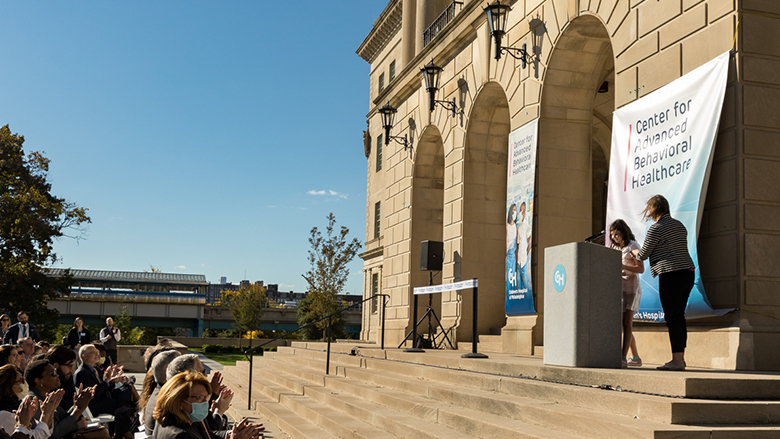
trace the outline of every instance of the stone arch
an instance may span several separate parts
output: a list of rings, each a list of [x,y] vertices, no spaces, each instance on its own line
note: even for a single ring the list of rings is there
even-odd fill
[[[437,241],[443,241],[444,191],[444,151],[441,133],[435,125],[428,125],[422,132],[415,146],[414,159],[412,174],[411,217],[411,232],[409,269],[410,275],[409,303],[413,305],[413,287],[429,285],[429,272],[420,270],[421,254],[421,242],[426,240]],[[441,317],[441,293],[431,295],[432,301],[432,307],[438,316]],[[419,299],[417,314],[419,318],[425,312],[428,302],[428,297],[424,296]],[[419,334],[427,333],[427,323],[423,323],[418,330]],[[434,278],[434,283],[442,283],[440,274]],[[410,315],[410,322],[407,332],[412,329],[412,321]]]
[[[611,115],[615,108],[614,89],[614,56],[609,35],[603,22],[594,15],[582,15],[567,23],[554,45],[545,72],[541,96],[537,174],[537,194],[535,202],[533,263],[534,297],[538,314],[544,315],[543,249],[548,247],[570,242],[579,241],[604,229],[604,214],[606,210],[605,185],[608,172],[611,131]],[[542,333],[538,325],[534,335],[534,344],[542,344]],[[598,92],[606,81],[608,91]]]
[[[478,335],[498,334],[505,323],[504,303],[505,229],[505,216],[508,143],[510,128],[510,115],[507,94],[498,82],[488,82],[478,91],[472,104],[466,128],[463,167],[463,187],[461,215],[461,241],[459,248],[461,254],[454,253],[456,279],[479,278]],[[459,342],[472,340],[472,297],[470,291],[463,291],[460,297],[460,321],[456,338]]]

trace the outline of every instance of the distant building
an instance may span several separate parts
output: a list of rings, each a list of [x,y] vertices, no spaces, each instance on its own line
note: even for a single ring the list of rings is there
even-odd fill
[[[240,285],[226,282],[226,277],[221,277],[220,282],[225,279],[225,283],[214,284],[209,283],[206,288],[206,304],[213,304],[220,300],[222,291],[238,291],[241,287]]]
[[[269,300],[288,308],[297,307],[299,302],[306,297],[307,292],[279,291],[279,284],[265,284],[262,280],[254,282],[254,284],[266,288],[266,295]],[[206,304],[214,304],[221,299],[221,291],[236,291],[253,284],[248,280],[243,280],[237,284],[230,283],[226,281],[226,277],[220,277],[220,284],[211,284],[210,282],[206,288]],[[346,294],[338,296],[344,301],[351,303],[357,303],[363,299],[362,295],[354,295]]]

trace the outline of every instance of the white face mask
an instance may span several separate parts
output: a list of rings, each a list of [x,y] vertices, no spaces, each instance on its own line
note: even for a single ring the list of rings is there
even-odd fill
[[[20,400],[24,398],[29,392],[29,388],[28,383],[24,382],[18,385],[21,387],[21,391],[17,393],[16,394],[16,395]]]

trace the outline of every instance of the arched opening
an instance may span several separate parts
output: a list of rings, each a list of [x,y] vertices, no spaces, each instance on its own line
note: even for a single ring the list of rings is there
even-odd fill
[[[505,214],[507,175],[508,137],[510,130],[510,117],[508,101],[504,90],[498,83],[489,82],[477,93],[466,131],[462,219],[463,255],[453,255],[456,264],[455,271],[457,277],[460,269],[460,279],[479,278],[478,335],[498,335],[506,321],[504,309],[505,225]],[[457,338],[459,342],[472,340],[472,296],[468,290],[461,293],[461,314]]]
[[[444,191],[444,158],[442,138],[440,132],[434,125],[430,125],[423,131],[415,149],[412,186],[411,209],[410,274],[410,297],[409,303],[413,304],[413,288],[428,285],[430,272],[421,270],[421,242],[426,240],[433,241],[443,241]],[[418,318],[422,317],[431,299],[433,311],[441,318],[441,293],[420,296],[417,313]],[[418,327],[418,334],[428,334],[428,328],[427,320]],[[435,272],[434,283],[441,283],[441,274]],[[410,323],[406,332],[410,331],[413,323],[410,316]]]
[[[614,109],[614,57],[608,33],[602,22],[594,16],[583,16],[573,20],[565,29],[554,46],[544,79],[540,113],[536,208],[534,216],[533,278],[535,282],[534,298],[539,315],[544,315],[544,248],[570,242],[579,241],[604,229],[606,210],[606,180],[608,173],[612,113]],[[543,344],[541,326],[537,325],[534,335],[534,345]]]

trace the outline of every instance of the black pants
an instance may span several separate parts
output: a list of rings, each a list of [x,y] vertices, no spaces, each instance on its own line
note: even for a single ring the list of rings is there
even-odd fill
[[[118,358],[117,352],[119,352],[115,349],[108,349],[107,348],[105,362],[104,360],[103,367],[105,368],[112,364],[117,364],[117,356]]]
[[[659,280],[659,293],[661,303],[665,316],[664,316],[669,335],[672,351],[674,353],[684,352],[687,342],[687,327],[685,317],[685,311],[690,293],[694,283],[694,272],[689,270],[680,270],[661,274]]]

